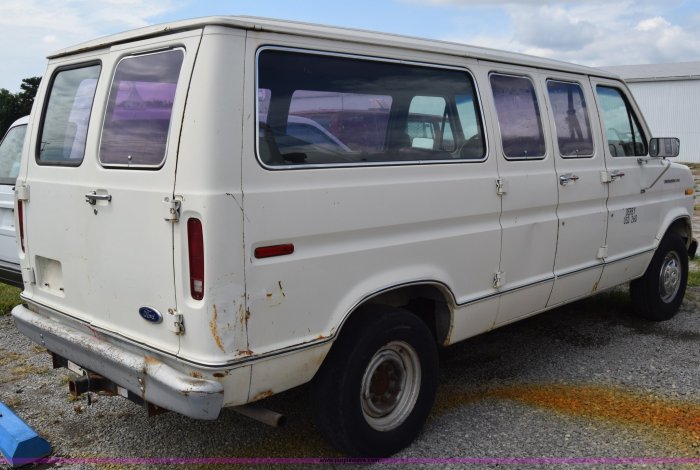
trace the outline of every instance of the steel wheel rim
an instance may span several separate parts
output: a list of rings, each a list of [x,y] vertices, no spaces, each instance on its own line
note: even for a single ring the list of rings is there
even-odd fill
[[[664,303],[669,303],[674,300],[680,288],[682,275],[681,263],[678,254],[674,251],[667,253],[662,263],[659,278],[659,292],[661,299]]]
[[[390,431],[401,425],[411,413],[417,401],[420,389],[421,379],[421,369],[419,356],[413,347],[402,341],[394,341],[385,345],[375,353],[366,369],[362,379],[360,399],[364,418],[371,427],[379,431]]]

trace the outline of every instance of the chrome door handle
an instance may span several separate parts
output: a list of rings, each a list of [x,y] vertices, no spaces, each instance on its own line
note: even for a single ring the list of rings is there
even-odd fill
[[[96,191],[92,191],[86,194],[85,195],[85,201],[92,205],[95,205],[98,200],[110,202],[112,200],[112,196],[108,194],[99,194],[98,195]]]
[[[614,181],[625,176],[625,173],[620,171],[614,171],[610,173],[611,182],[612,181]]]
[[[567,174],[560,175],[559,179],[560,185],[565,186],[569,184],[570,183],[575,182],[580,179],[579,178],[576,174],[569,173]]]

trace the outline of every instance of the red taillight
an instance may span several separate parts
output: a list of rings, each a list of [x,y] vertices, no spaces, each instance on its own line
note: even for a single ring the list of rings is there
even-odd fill
[[[254,250],[254,254],[255,258],[259,259],[292,254],[294,251],[294,244],[282,244],[271,246],[259,247]]]
[[[17,203],[18,214],[19,228],[19,234],[21,250],[24,254],[25,250],[25,246],[24,225],[24,216],[23,212],[24,210],[23,205],[23,201],[19,200]]]
[[[192,298],[196,300],[202,300],[204,295],[204,249],[203,242],[202,225],[200,219],[190,218],[187,223],[188,237],[189,264],[190,282],[190,289]]]

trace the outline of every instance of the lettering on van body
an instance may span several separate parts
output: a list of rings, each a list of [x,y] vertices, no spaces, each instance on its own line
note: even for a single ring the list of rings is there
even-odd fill
[[[634,208],[626,208],[625,211],[625,215],[624,219],[623,224],[632,224],[637,223],[638,219],[638,217],[636,213],[636,208],[632,207]]]

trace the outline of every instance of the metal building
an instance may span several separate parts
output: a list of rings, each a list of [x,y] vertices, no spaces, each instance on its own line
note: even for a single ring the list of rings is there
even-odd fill
[[[627,82],[643,112],[654,137],[677,137],[681,140],[680,155],[676,161],[700,163],[700,61],[680,63],[603,67],[604,69],[619,75]]]

